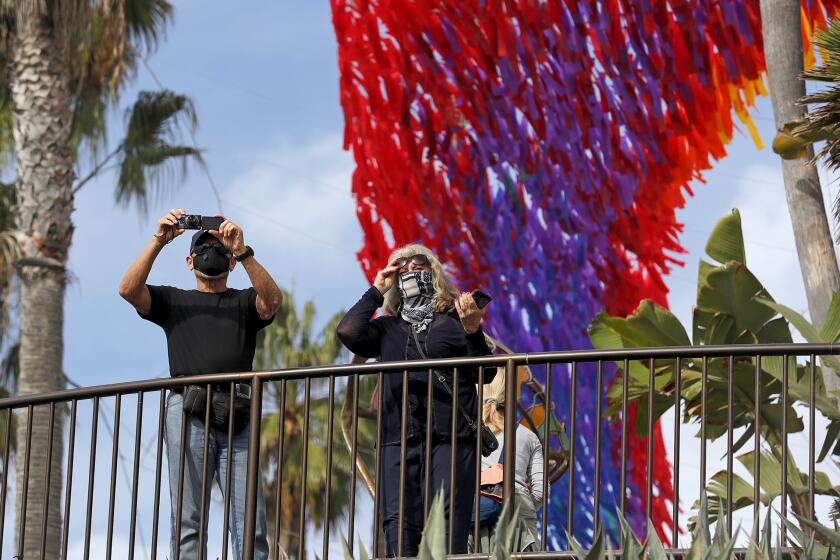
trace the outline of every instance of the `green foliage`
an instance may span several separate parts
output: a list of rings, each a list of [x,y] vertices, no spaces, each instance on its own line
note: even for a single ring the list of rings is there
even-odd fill
[[[281,407],[285,412],[283,430],[284,435],[280,525],[283,550],[288,551],[297,538],[290,538],[298,530],[298,511],[301,495],[305,389],[304,381],[286,381],[284,408],[282,404],[280,382],[266,385],[266,401],[274,406],[272,412],[263,415],[260,442],[260,457],[264,480],[267,511],[275,511],[278,486],[278,468],[277,459],[281,425]],[[335,328],[344,314],[341,310],[329,318],[322,330],[315,332],[316,309],[313,302],[308,301],[298,310],[293,294],[284,291],[283,300],[272,324],[261,331],[258,337],[254,365],[257,370],[295,368],[334,363],[339,356],[342,347],[335,334]],[[328,379],[313,379],[310,383],[309,439],[307,448],[308,464],[306,475],[306,506],[309,521],[317,528],[325,521],[325,493],[331,489],[331,522],[344,515],[349,504],[351,465],[349,453],[341,452],[340,430],[333,429],[332,485],[325,479],[328,457],[327,450],[330,413],[334,424],[340,419],[342,399],[337,395],[331,408],[328,393]],[[375,430],[374,423],[360,420],[358,454],[372,464]],[[366,386],[368,399],[372,387]],[[299,551],[298,557],[306,556]]]
[[[444,510],[444,495],[442,489],[436,495],[430,508],[428,517],[425,523],[417,560],[442,560],[447,558],[446,549],[446,530]],[[518,518],[515,512],[510,517],[503,511],[497,526],[497,532],[513,533],[507,527],[514,527]],[[497,548],[490,557],[497,560],[504,560],[510,557],[509,546],[506,551],[499,548],[497,539]],[[343,535],[342,540],[345,560],[355,560]],[[367,552],[360,540],[359,545],[359,555],[358,560],[368,560]],[[509,545],[512,536],[508,536],[507,541]]]
[[[840,293],[834,293],[823,324],[819,330],[810,324],[803,316],[786,306],[761,298],[757,300],[775,310],[794,326],[801,335],[810,343],[835,343],[840,335]],[[840,412],[836,405],[836,400],[840,395],[827,395],[821,377],[815,373],[814,380],[817,387],[815,398],[815,405],[829,420],[829,425],[818,458],[818,462],[822,462],[830,452],[833,455],[840,455]],[[810,402],[810,386],[804,381],[793,385],[791,391],[801,402]],[[835,356],[820,356],[821,362],[835,372],[840,372],[840,360]]]
[[[124,7],[126,26],[132,43],[140,54],[154,50],[162,38],[165,29],[172,12],[172,5],[166,0],[125,0]]]
[[[717,523],[714,539],[710,534],[705,498],[700,507],[700,520],[695,527],[692,536],[692,541],[684,558],[688,560],[727,560],[737,558],[732,554],[736,538],[730,538],[726,535],[723,521]],[[658,537],[652,523],[648,522],[648,533],[644,545],[640,547],[635,535],[619,510],[618,515],[621,525],[621,538],[623,545],[618,554],[611,557],[623,560],[672,560],[673,556],[668,554]],[[604,560],[608,557],[604,545],[604,539],[600,531],[593,546],[589,551],[585,551],[574,539],[570,539],[570,545],[578,560]],[[606,548],[611,548],[608,544]]]
[[[94,163],[106,140],[108,110],[115,106],[127,81],[136,75],[138,63],[158,46],[172,17],[173,7],[167,0],[128,0],[120,2],[97,2],[90,0],[75,0],[71,2],[52,2],[33,5],[29,9],[48,12],[59,11],[51,16],[56,23],[54,30],[58,39],[63,42],[70,83],[70,108],[72,117],[71,144],[77,159],[80,152],[86,152]],[[10,50],[11,38],[16,31],[15,13],[4,13],[0,22],[0,67],[6,72],[0,72],[0,153],[6,148],[11,151],[12,145],[2,140],[11,138],[12,114],[7,120],[3,108],[3,92],[9,90],[12,68],[7,62]],[[27,0],[20,0],[20,4],[27,4]]]
[[[118,155],[122,161],[116,197],[123,205],[136,201],[144,211],[149,186],[163,186],[179,163],[182,176],[187,159],[194,159],[201,163],[200,154],[195,148],[173,144],[173,133],[181,126],[195,127],[195,114],[190,99],[166,91],[141,93],[130,112],[126,138],[108,155],[101,154],[106,145],[108,112],[117,106],[126,82],[135,76],[139,62],[158,46],[172,17],[173,7],[167,0],[127,0],[122,2],[106,3],[82,0],[69,3],[50,3],[30,8],[49,12],[58,9],[56,35],[65,45],[70,84],[71,144],[75,160],[90,160],[92,171],[78,174],[84,177],[76,186],[76,190],[101,171]],[[14,124],[13,103],[11,97],[12,65],[8,62],[11,41],[0,40],[0,164],[8,164],[13,149],[12,132]],[[0,18],[0,38],[11,38],[15,32],[15,12]]]
[[[740,527],[731,537],[727,535],[724,519],[724,505],[713,500],[711,509],[707,508],[707,499],[702,497],[698,511],[698,520],[692,530],[691,541],[683,558],[687,560],[778,560],[782,559],[782,545],[772,546],[772,510],[768,510],[761,532],[757,526],[753,528],[744,556],[734,550]],[[622,546],[614,547],[606,540],[602,530],[597,533],[592,547],[586,551],[572,536],[568,540],[570,549],[577,560],[605,560],[612,557],[621,560],[673,560],[675,556],[668,554],[653,528],[653,524],[649,522],[647,537],[641,547],[634,533],[621,512],[617,510]],[[787,519],[781,518],[790,533],[795,550],[798,554],[792,557],[813,560],[840,560],[840,529],[831,529],[802,517],[797,516],[801,525],[806,528],[807,532]],[[440,491],[434,499],[423,533],[418,560],[437,560],[446,558],[445,541],[446,534],[443,507],[443,495]],[[518,522],[518,511],[508,515],[507,505],[501,515],[496,528],[496,547],[490,557],[494,560],[507,560],[511,555],[511,545],[514,528]],[[343,536],[342,541],[345,560],[355,560]],[[360,540],[358,560],[368,560],[368,553]],[[713,536],[709,525],[715,521],[715,530]]]
[[[781,543],[772,547],[772,510],[768,512],[760,534],[758,526],[754,527],[744,555],[734,552],[738,529],[732,537],[727,536],[723,519],[718,517],[713,538],[710,533],[709,525],[711,519],[706,509],[705,498],[700,506],[699,520],[692,534],[692,540],[683,559],[688,560],[734,560],[740,558],[747,560],[780,560],[784,557]],[[797,515],[801,525],[807,529],[807,533],[787,519],[781,518],[793,538],[794,552],[790,557],[805,560],[840,560],[840,530],[831,529]],[[643,547],[639,546],[635,536],[619,511],[621,523],[621,538],[625,546],[608,557],[623,560],[671,560],[675,557],[668,554],[649,523],[649,532]],[[607,556],[600,531],[592,548],[585,552],[574,539],[570,540],[571,549],[578,560],[606,560]]]
[[[495,543],[491,558],[495,560],[508,560],[511,556],[514,544],[514,540],[519,524],[519,508],[514,504],[512,511],[510,504],[504,503],[503,507],[496,525],[495,532]]]
[[[793,542],[799,552],[803,553],[801,557],[811,560],[840,560],[840,532],[837,528],[831,529],[800,515],[795,515],[800,525],[799,527],[789,519],[781,518],[782,523],[784,523]]]
[[[177,144],[180,128],[195,129],[197,122],[194,105],[188,97],[168,91],[151,92],[142,90],[132,108],[126,112],[128,124],[125,137],[118,151],[119,174],[115,196],[117,202],[125,206],[135,201],[145,213],[149,192],[149,186],[163,184],[172,178],[180,168],[180,179],[185,176],[189,158],[203,165],[200,152],[196,148]]]
[[[345,560],[355,560],[350,549],[348,544],[342,533],[341,537]],[[362,541],[359,541],[359,553],[358,560],[370,560],[367,552]]]
[[[800,365],[791,357],[786,365],[781,357],[764,357],[758,364],[754,358],[735,358],[683,359],[677,368],[676,359],[630,361],[626,372],[618,363],[618,380],[607,390],[611,403],[608,414],[618,415],[620,408],[624,376],[628,377],[628,398],[646,411],[651,395],[655,420],[674,407],[678,375],[684,422],[700,423],[704,393],[706,404],[705,426],[707,438],[714,440],[727,433],[729,413],[728,393],[732,379],[733,429],[742,433],[729,452],[737,453],[760,431],[762,442],[760,496],[766,506],[781,493],[782,421],[786,419],[788,433],[802,432],[805,424],[793,406],[798,402],[810,403],[810,374],[817,380],[815,405],[831,422],[821,456],[840,450],[840,412],[821,384],[820,368],[814,364]],[[692,341],[672,312],[646,300],[628,317],[613,317],[600,313],[590,326],[589,333],[594,347],[599,349],[691,345],[791,343],[790,323],[810,342],[833,342],[840,334],[840,296],[835,296],[824,325],[818,330],[792,310],[776,302],[747,267],[740,216],[736,209],[715,225],[706,246],[707,255],[713,260],[700,262],[696,305],[693,312]],[[754,491],[752,483],[733,473],[722,471],[713,475],[707,489],[733,510],[753,505]],[[808,479],[789,454],[786,487],[794,512],[806,514],[809,507],[807,496]],[[818,493],[836,495],[826,475],[818,471],[815,482]],[[752,476],[755,456],[753,451],[738,456],[738,460]],[[789,374],[788,407],[782,407],[782,378],[786,366]],[[648,434],[647,414],[637,414],[635,428],[642,434]],[[713,501],[709,507],[711,515],[720,516],[718,501]],[[830,367],[840,366],[840,359],[820,358]],[[732,476],[733,496],[726,496],[726,480]],[[758,396],[755,392],[756,375],[761,389]],[[703,367],[706,371],[706,388],[703,392]]]
[[[336,327],[344,315],[344,311],[338,311],[330,318],[319,333],[314,333],[316,310],[314,302],[308,301],[303,305],[302,312],[298,314],[293,293],[284,290],[282,302],[276,313],[273,323],[260,332],[257,342],[257,349],[254,361],[254,368],[258,370],[305,367],[312,365],[322,365],[334,362],[340,354],[342,346],[336,335]]]

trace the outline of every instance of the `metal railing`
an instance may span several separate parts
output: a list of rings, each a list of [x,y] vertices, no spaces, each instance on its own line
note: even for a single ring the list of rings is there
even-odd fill
[[[724,367],[728,375],[725,426],[715,425],[718,435],[726,432],[725,477],[722,482],[726,496],[733,496],[736,391],[744,391],[744,381],[736,378],[736,364],[753,363],[753,436],[754,456],[753,520],[757,522],[770,505],[761,501],[761,446],[781,446],[781,481],[789,480],[789,438],[793,432],[788,412],[791,366],[811,393],[798,399],[807,416],[807,492],[789,497],[787,483],[779,484],[781,516],[788,516],[789,499],[798,499],[813,520],[815,511],[816,419],[816,358],[839,353],[836,345],[775,344],[555,352],[318,367],[147,380],[0,399],[0,418],[6,421],[0,506],[0,557],[44,558],[55,529],[48,529],[50,500],[60,499],[63,521],[59,518],[58,557],[68,558],[71,536],[84,528],[82,557],[135,557],[136,542],[150,536],[137,527],[151,518],[149,558],[162,557],[161,526],[164,428],[167,391],[176,391],[188,385],[226,387],[233,401],[235,383],[248,383],[251,388],[243,558],[253,559],[260,463],[260,438],[266,386],[274,391],[278,424],[276,456],[262,458],[273,465],[275,483],[269,538],[273,559],[281,552],[300,558],[319,539],[307,536],[313,497],[308,495],[311,451],[323,452],[323,503],[317,507],[322,534],[318,557],[328,559],[340,536],[353,548],[360,540],[377,556],[383,555],[378,504],[380,474],[382,390],[375,414],[360,411],[360,385],[366,379],[377,380],[381,389],[384,375],[403,375],[401,438],[402,464],[406,456],[409,372],[428,371],[428,402],[432,400],[432,371],[450,369],[454,375],[453,410],[458,393],[459,369],[473,368],[481,379],[488,368],[504,367],[506,374],[506,402],[517,402],[517,368],[539,369],[545,382],[544,426],[540,438],[546,453],[546,473],[552,465],[548,451],[557,447],[548,417],[555,412],[568,427],[570,447],[561,453],[569,470],[558,469],[556,452],[553,465],[562,478],[551,481],[544,475],[541,520],[550,508],[566,507],[565,527],[557,527],[558,534],[575,535],[584,541],[598,531],[612,510],[652,517],[654,504],[654,437],[646,437],[646,449],[629,451],[631,374],[614,379],[620,398],[606,400],[616,366],[627,372],[633,362],[647,368],[649,382],[638,410],[652,426],[655,417],[656,375],[664,363],[678,372],[667,392],[673,396],[674,415],[670,454],[674,466],[670,540],[672,550],[678,553],[688,520],[681,508],[680,489],[688,482],[680,469],[689,460],[680,454],[687,441],[683,422],[683,376],[689,366],[701,376],[698,476],[692,483],[698,495],[707,495],[710,429],[707,395],[710,365]],[[107,516],[105,551],[91,539],[99,504],[106,479],[97,477],[97,445],[104,444],[99,420],[106,402],[113,405],[111,444],[110,470],[107,479]],[[782,357],[779,400],[770,404],[781,407],[781,441],[766,442],[762,397],[763,361]],[[604,503],[602,432],[608,419],[622,434],[618,460],[621,470],[617,501]],[[131,472],[123,473],[130,490],[124,498],[117,497],[118,470],[125,446],[120,437],[124,403],[135,403]],[[504,502],[514,500],[515,436],[519,417],[508,406],[504,424]],[[342,528],[336,531],[333,470],[338,447],[347,463],[349,497],[343,507]],[[326,435],[310,433],[312,382],[325,379],[328,385]],[[564,539],[549,539],[549,523],[541,523],[537,553],[519,553],[515,557],[572,558]],[[581,396],[583,388],[595,390],[594,446],[576,431],[583,416]],[[335,442],[336,381],[354,386],[343,406],[349,411],[342,441]],[[287,540],[288,549],[280,550],[283,500],[295,499],[297,544]],[[628,462],[643,451],[645,488],[642,495],[634,495],[629,488]],[[584,451],[593,457],[592,498],[581,500],[579,471]],[[297,424],[287,429],[292,413],[287,407],[292,383],[303,383],[302,411],[294,411]],[[228,558],[230,491],[223,502],[221,558]],[[362,422],[375,423],[376,449],[360,448],[359,433]],[[45,441],[33,441],[33,417],[47,413],[49,433]],[[73,514],[79,507],[76,478],[87,474],[84,519]],[[149,446],[144,450],[142,438],[154,402],[159,407]],[[199,541],[203,549],[208,530],[205,512],[210,498],[203,489]],[[479,505],[480,440],[475,440],[475,506]],[[91,407],[88,442],[78,437],[88,426],[79,420],[81,411]],[[289,496],[282,491],[292,476],[298,476],[299,496]],[[46,445],[45,464],[33,464],[32,449]],[[88,469],[81,468],[77,446],[89,445]],[[295,466],[287,456],[293,439],[301,442]],[[20,435],[13,466],[10,462],[14,423]],[[553,405],[559,387],[566,387],[563,411]],[[730,535],[733,531],[733,512],[730,507],[722,521]],[[567,503],[559,504],[549,493],[562,487]],[[575,517],[583,511],[591,526],[575,527]],[[10,532],[6,518],[14,501],[15,530]],[[358,538],[361,517],[367,522],[369,539]],[[128,527],[115,527],[115,516],[124,516],[128,507]],[[427,513],[431,494],[428,475],[425,480],[425,508]],[[207,478],[208,442],[205,436],[203,473]],[[182,419],[181,453],[184,458],[186,416]],[[180,501],[174,529],[176,540],[181,528]],[[359,499],[359,486],[373,494],[370,501]],[[327,442],[322,450],[313,448],[313,435]],[[227,434],[229,450],[233,436],[233,408]],[[478,385],[478,422],[481,422],[482,385]],[[456,486],[456,464],[450,466],[450,486]],[[360,455],[376,455],[370,470]],[[19,480],[12,500],[10,472]],[[452,431],[452,457],[461,443]],[[40,504],[31,499],[35,488],[42,488]],[[404,485],[400,484],[400,512],[404,512]],[[69,418],[69,429],[57,421],[60,415]],[[26,548],[34,533],[40,546]],[[431,422],[427,418],[425,440],[430,441]],[[138,505],[153,500],[151,513]],[[59,475],[63,479],[58,496],[54,486]],[[179,497],[183,492],[184,474],[180,473]],[[451,509],[446,524],[451,529],[454,515]],[[230,489],[230,458],[228,454],[227,485]],[[478,541],[478,520],[471,531]],[[487,558],[486,554],[473,554],[469,558]]]

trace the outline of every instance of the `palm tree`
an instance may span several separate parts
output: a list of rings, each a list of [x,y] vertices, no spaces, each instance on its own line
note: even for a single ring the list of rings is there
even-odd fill
[[[17,171],[15,217],[15,236],[20,254],[15,262],[20,305],[19,392],[23,394],[63,389],[63,303],[67,258],[73,235],[72,211],[75,191],[82,187],[89,177],[74,185],[80,153],[89,153],[94,160],[104,146],[107,109],[117,102],[123,84],[131,77],[138,61],[155,47],[173,9],[167,0],[0,0],[0,117],[0,149],[12,138]],[[154,173],[186,157],[198,156],[193,148],[173,150],[169,143],[182,119],[194,120],[190,103],[171,94],[151,94],[139,101],[130,115],[129,128],[135,132],[144,128],[148,134],[130,134],[107,159],[93,166],[93,175],[104,170],[111,158],[121,165],[117,199],[125,204],[144,200],[146,171]],[[41,542],[46,541],[45,557],[57,558],[61,523],[60,509],[63,415],[57,411],[52,426],[46,411],[37,409],[30,422],[25,411],[18,417],[17,442],[26,442],[27,425],[31,423],[31,438],[40,445],[18,445],[17,457],[28,457],[31,464],[51,464],[46,536],[41,533],[45,484],[43,469],[32,469],[26,491],[26,519],[18,519],[21,508],[16,508],[16,526],[26,525],[25,540],[17,554],[27,558],[41,558]],[[23,496],[23,468],[17,468],[16,496]],[[48,462],[46,442],[52,433],[52,458]],[[152,142],[141,149],[138,141],[144,138]],[[157,112],[164,105],[171,113]]]
[[[305,386],[304,381],[287,381],[285,391],[285,415],[283,423],[283,440],[282,473],[278,468],[277,456],[280,439],[282,391],[279,383],[271,384],[266,391],[274,408],[262,420],[260,460],[263,476],[270,535],[275,533],[275,523],[279,520],[279,539],[272,547],[272,558],[277,558],[279,550],[302,559],[306,551],[296,549],[301,531],[307,528],[300,526],[299,520],[302,474]],[[327,517],[325,509],[326,492],[330,491],[331,506],[328,518],[331,524],[345,515],[349,505],[350,455],[341,451],[338,430],[333,431],[333,448],[331,485],[326,479],[328,442],[327,437],[330,417],[335,425],[341,415],[341,405],[335,398],[330,408],[328,380],[312,380],[310,387],[309,437],[307,450],[306,493],[306,517],[315,529],[321,528]],[[255,363],[257,369],[293,368],[334,363],[341,353],[341,345],[335,334],[335,329],[344,312],[339,312],[332,316],[318,335],[312,335],[316,312],[314,303],[310,301],[305,304],[299,317],[292,294],[285,294],[273,324],[265,329],[258,342]],[[371,422],[359,425],[360,452],[371,449],[376,428]],[[278,488],[280,492],[280,512],[276,518]]]
[[[773,150],[784,159],[799,159],[808,155],[808,150],[814,143],[823,141],[826,143],[813,159],[812,164],[821,158],[834,170],[840,168],[840,87],[837,82],[840,78],[840,19],[830,21],[827,28],[818,30],[814,37],[814,45],[823,56],[822,64],[813,69],[802,73],[801,77],[805,80],[826,84],[825,88],[813,94],[803,96],[799,100],[799,105],[811,105],[815,107],[802,118],[787,124],[785,130],[779,132],[773,142]],[[834,215],[835,223],[840,224],[840,196],[834,200]]]
[[[786,195],[811,318],[815,325],[823,325],[834,292],[840,291],[840,271],[835,253],[818,174],[814,166],[806,165],[813,155],[813,147],[807,146],[805,150],[791,158],[782,158],[782,168]],[[798,102],[805,94],[805,87],[799,76],[803,69],[803,51],[800,3],[791,1],[760,0],[764,51],[771,99],[777,131],[789,130],[792,124],[806,117],[806,112]],[[840,376],[827,367],[823,373],[826,386],[830,392],[840,388]]]

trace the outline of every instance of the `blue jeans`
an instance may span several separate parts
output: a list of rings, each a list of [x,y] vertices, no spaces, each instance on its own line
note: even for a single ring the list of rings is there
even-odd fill
[[[187,414],[183,495],[178,496],[181,437],[181,426],[183,415],[182,394],[171,391],[167,398],[164,437],[166,443],[171,503],[171,534],[170,559],[175,557],[176,518],[179,499],[183,499],[180,541],[180,560],[198,560],[205,427],[202,419]],[[244,528],[248,449],[248,429],[242,429],[233,439],[231,463],[232,470],[230,495],[229,530],[235,560],[241,560],[244,538]],[[227,433],[211,428],[208,439],[208,465],[205,489],[206,494],[205,523],[205,559],[206,553],[207,529],[206,525],[209,514],[210,494],[214,474],[218,474],[219,483],[223,496],[228,495],[226,490],[228,450]],[[257,560],[268,559],[268,545],[266,535],[265,503],[261,478],[257,482],[255,552],[253,557]]]

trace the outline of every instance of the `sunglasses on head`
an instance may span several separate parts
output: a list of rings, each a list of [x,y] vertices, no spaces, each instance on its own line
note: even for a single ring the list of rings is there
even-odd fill
[[[393,265],[399,268],[406,266],[409,262],[416,265],[420,266],[429,264],[429,260],[426,254],[416,254],[409,256],[405,257],[401,257],[397,259],[393,262]]]

